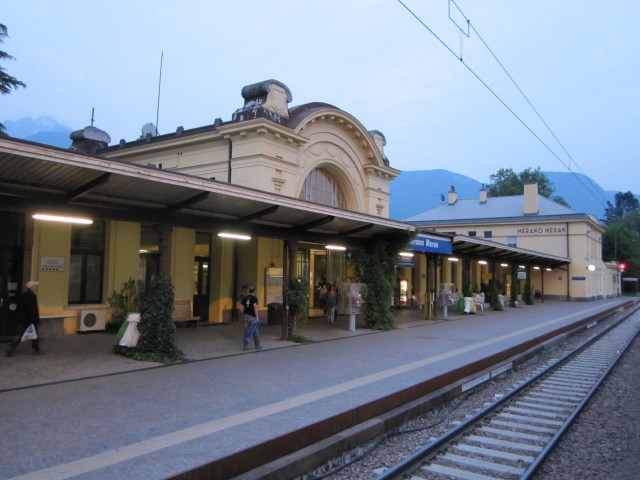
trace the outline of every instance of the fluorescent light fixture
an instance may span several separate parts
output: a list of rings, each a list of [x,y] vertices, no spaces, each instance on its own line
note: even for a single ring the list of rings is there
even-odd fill
[[[479,260],[478,263],[481,265],[487,265],[488,263],[488,262],[483,260]]]
[[[509,265],[505,263],[501,263],[501,267],[509,267]]]
[[[345,251],[346,249],[346,247],[345,246],[337,245],[327,245],[326,244],[325,249],[330,250],[341,251]]]
[[[519,265],[518,268],[523,269],[527,268],[523,265]]]
[[[450,257],[449,256],[448,261],[454,262],[458,262],[459,260],[458,258],[454,257]]]
[[[67,223],[71,223],[84,224],[88,225],[93,223],[93,220],[87,218],[73,217],[60,216],[44,214],[34,214],[33,218],[37,220],[51,221]]]
[[[552,268],[546,267],[548,268],[545,268],[546,271],[552,271]]]
[[[247,235],[230,233],[225,232],[221,232],[217,234],[219,237],[226,238],[242,240],[249,240],[252,238],[251,237]]]
[[[400,251],[399,256],[403,257],[407,257],[410,258],[414,256],[415,255],[411,252],[401,252]]]
[[[533,269],[536,270],[540,270],[540,267],[538,266],[534,266]]]

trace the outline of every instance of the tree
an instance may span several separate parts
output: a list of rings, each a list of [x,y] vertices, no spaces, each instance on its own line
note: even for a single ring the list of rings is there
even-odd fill
[[[611,202],[607,201],[607,206],[605,210],[605,223],[608,225],[622,219],[630,213],[640,211],[640,203],[637,197],[630,191],[625,193],[619,192],[615,194],[615,206],[611,204]]]
[[[524,195],[524,183],[536,182],[538,185],[538,190],[539,194],[565,206],[569,206],[567,202],[560,196],[552,196],[555,191],[552,183],[546,175],[540,171],[540,167],[534,169],[528,168],[517,174],[511,168],[505,169],[500,169],[497,173],[490,176],[490,184],[487,189],[487,195],[490,197]]]
[[[627,274],[631,276],[640,276],[640,203],[637,198],[631,191],[625,193],[619,192],[615,195],[615,206],[608,201],[604,221],[607,226],[602,238],[603,248],[603,258],[607,261],[616,261],[628,264]]]
[[[640,235],[618,222],[609,226],[603,234],[602,243],[603,241],[603,259],[606,261],[616,261],[620,263],[626,263],[628,267],[626,273],[630,276],[640,276]]]
[[[19,87],[27,87],[24,83],[18,80],[14,77],[7,74],[5,68],[0,66],[0,94],[10,94],[12,89],[15,90]],[[7,28],[4,24],[0,24],[0,43],[4,43],[4,38],[8,38],[8,32]],[[14,60],[14,57],[5,52],[0,50],[0,61],[9,60]],[[0,135],[4,135],[5,126],[0,123]]]

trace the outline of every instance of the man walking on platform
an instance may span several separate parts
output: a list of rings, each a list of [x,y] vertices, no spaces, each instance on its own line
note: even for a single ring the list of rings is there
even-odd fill
[[[258,298],[254,295],[255,291],[254,287],[250,285],[248,294],[241,298],[241,302],[243,309],[244,332],[243,343],[243,349],[244,351],[248,350],[248,344],[252,336],[256,350],[262,348],[259,331],[260,321],[258,311]]]
[[[33,324],[36,330],[36,334],[38,334],[38,327],[40,321],[37,297],[37,293],[39,282],[30,281],[26,283],[26,290],[21,296],[18,308],[18,329],[17,334],[11,341],[7,356],[12,357],[23,336],[29,325]],[[39,338],[35,338],[32,342],[33,355],[38,355],[42,353],[39,344]]]

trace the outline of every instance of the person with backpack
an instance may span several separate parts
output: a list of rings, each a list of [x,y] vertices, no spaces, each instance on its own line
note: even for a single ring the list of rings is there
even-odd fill
[[[247,352],[249,340],[253,337],[254,344],[256,349],[262,349],[262,346],[259,331],[260,321],[258,311],[258,298],[254,295],[256,287],[250,286],[248,290],[248,294],[242,297],[240,301],[243,309],[244,332],[243,343],[243,350]]]

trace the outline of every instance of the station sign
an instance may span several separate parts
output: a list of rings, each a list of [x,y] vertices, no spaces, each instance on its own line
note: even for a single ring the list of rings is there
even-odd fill
[[[433,237],[422,234],[418,234],[415,239],[410,242],[409,249],[415,251],[435,253],[448,254],[452,254],[452,241],[443,238]]]

